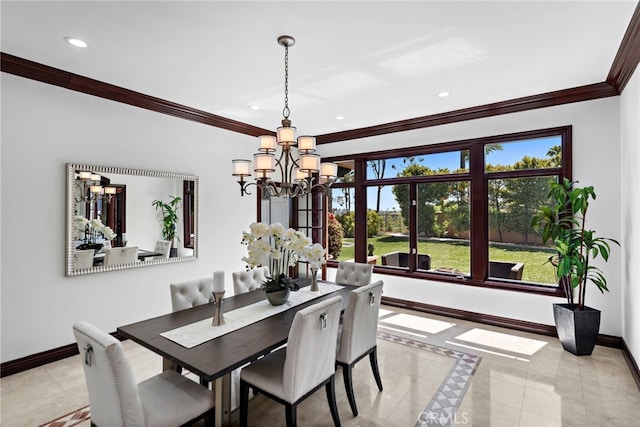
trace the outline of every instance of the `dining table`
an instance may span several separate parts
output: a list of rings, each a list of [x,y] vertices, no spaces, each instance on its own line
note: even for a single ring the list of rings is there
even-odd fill
[[[137,257],[140,261],[144,261],[150,257],[162,256],[164,254],[161,252],[153,251],[141,249],[138,249]],[[94,265],[99,265],[103,263],[106,254],[103,251],[94,255]]]
[[[321,291],[324,285],[333,291],[325,293],[320,292],[309,301],[296,305],[282,307],[279,312],[198,344],[186,347],[173,340],[166,337],[168,333],[198,324],[202,326],[204,322],[212,319],[216,306],[215,302],[201,305],[118,327],[117,332],[124,338],[128,338],[168,360],[199,376],[201,381],[211,382],[215,391],[216,407],[215,412],[216,426],[226,426],[230,424],[231,408],[231,372],[286,344],[290,328],[296,313],[300,310],[308,306],[337,295],[343,296],[342,311],[346,308],[350,292],[357,287],[318,280]],[[263,303],[266,299],[264,291],[257,290],[224,298],[221,305],[224,314],[230,316],[232,311],[256,306]],[[298,279],[301,288],[299,292],[310,292],[306,287],[311,283],[307,278]],[[206,328],[219,328],[208,323]]]

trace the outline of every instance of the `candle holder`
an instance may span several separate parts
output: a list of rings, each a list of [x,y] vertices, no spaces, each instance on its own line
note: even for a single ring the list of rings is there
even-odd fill
[[[214,312],[212,322],[212,326],[219,326],[225,324],[223,313],[223,299],[225,291],[219,292],[213,292],[214,302],[213,300],[214,306]]]

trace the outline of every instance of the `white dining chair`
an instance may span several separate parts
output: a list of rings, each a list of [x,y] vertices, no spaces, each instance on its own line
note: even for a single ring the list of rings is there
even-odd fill
[[[164,240],[158,240],[155,245],[154,248],[154,252],[158,252],[163,254],[152,258],[155,259],[167,259],[170,257],[171,243],[170,241]]]
[[[206,304],[213,301],[213,277],[207,277],[203,278],[195,279],[170,284],[171,303],[173,312],[191,308],[200,305]],[[163,359],[163,370],[171,369],[181,374],[183,367],[166,359]],[[208,383],[201,378],[200,383],[204,385]]]
[[[170,288],[172,308],[173,312],[193,307],[211,302],[213,302],[213,276],[184,281],[170,284]]]
[[[380,392],[383,388],[377,362],[377,331],[379,310],[383,288],[383,281],[377,281],[368,285],[357,288],[350,293],[348,303],[343,316],[343,321],[338,342],[338,348],[336,358],[336,364],[342,368],[343,378],[348,399],[353,415],[357,417],[358,413],[354,395],[352,375],[354,365],[363,358],[368,355],[375,380]]]
[[[235,295],[255,290],[260,289],[263,283],[265,283],[269,274],[269,268],[265,266],[263,267],[257,267],[247,271],[243,271],[233,272],[232,275]]]
[[[131,247],[116,247],[105,251],[104,265],[117,265],[132,264],[138,261],[138,246],[133,246]]]
[[[122,345],[115,337],[82,320],[73,326],[73,332],[76,339],[85,376],[91,411],[91,426],[133,426],[174,427],[205,417],[205,426],[214,426],[214,393],[206,388],[173,371],[165,371],[136,385],[133,369],[125,355]]]
[[[338,330],[342,301],[341,296],[335,296],[305,308],[296,313],[289,332],[287,346],[264,356],[241,370],[240,377],[240,427],[247,427],[248,418],[249,387],[266,396],[286,406],[286,426],[295,426],[297,422],[297,405],[324,385],[334,425],[339,426],[340,422],[335,397],[335,362]]]
[[[74,253],[74,259],[73,270],[79,270],[83,269],[92,268],[93,266],[95,252],[92,248],[87,250],[76,250]]]
[[[335,282],[339,284],[344,284],[358,286],[369,285],[371,281],[373,269],[373,265],[361,263],[341,261],[338,265],[335,278]]]

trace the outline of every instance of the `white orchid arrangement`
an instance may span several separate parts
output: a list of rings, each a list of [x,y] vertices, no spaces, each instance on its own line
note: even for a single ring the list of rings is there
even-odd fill
[[[250,224],[250,232],[243,232],[242,243],[247,246],[248,255],[242,258],[249,270],[268,261],[271,276],[270,280],[265,286],[265,290],[269,293],[269,289],[286,287],[293,288],[291,281],[288,277],[288,268],[296,266],[299,261],[309,262],[311,268],[317,268],[325,263],[324,256],[325,250],[319,243],[313,244],[311,239],[301,232],[292,228],[285,229],[283,225],[279,223],[269,224],[259,222]]]
[[[103,224],[100,218],[97,218],[90,220],[83,216],[77,215],[74,218],[74,225],[76,230],[84,234],[85,243],[96,243],[97,235],[102,235],[107,240],[113,240],[117,235],[111,228]]]
[[[243,257],[243,261],[247,263],[248,268],[253,268],[261,264],[268,258],[270,271],[272,277],[278,277],[282,274],[286,275],[288,268],[296,265],[300,259],[305,247],[311,245],[311,239],[306,236],[301,232],[291,228],[285,229],[283,225],[279,223],[270,224],[260,222],[250,224],[250,232],[243,232],[243,239],[242,243],[247,246],[248,256]]]
[[[326,249],[319,243],[315,243],[311,245],[304,248],[302,254],[302,259],[309,263],[309,267],[312,269],[317,269],[326,263]]]

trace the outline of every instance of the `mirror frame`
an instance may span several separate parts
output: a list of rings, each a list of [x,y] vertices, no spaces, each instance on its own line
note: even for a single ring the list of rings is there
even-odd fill
[[[177,173],[135,169],[73,163],[66,163],[66,242],[65,273],[67,277],[119,270],[144,267],[190,261],[195,261],[198,257],[199,227],[199,180],[198,176]],[[95,266],[91,268],[79,270],[74,270],[74,232],[75,190],[76,170],[89,170],[102,174],[116,174],[141,176],[153,178],[194,181],[194,240],[193,255],[173,257],[166,259],[156,259],[129,264],[105,266]]]

